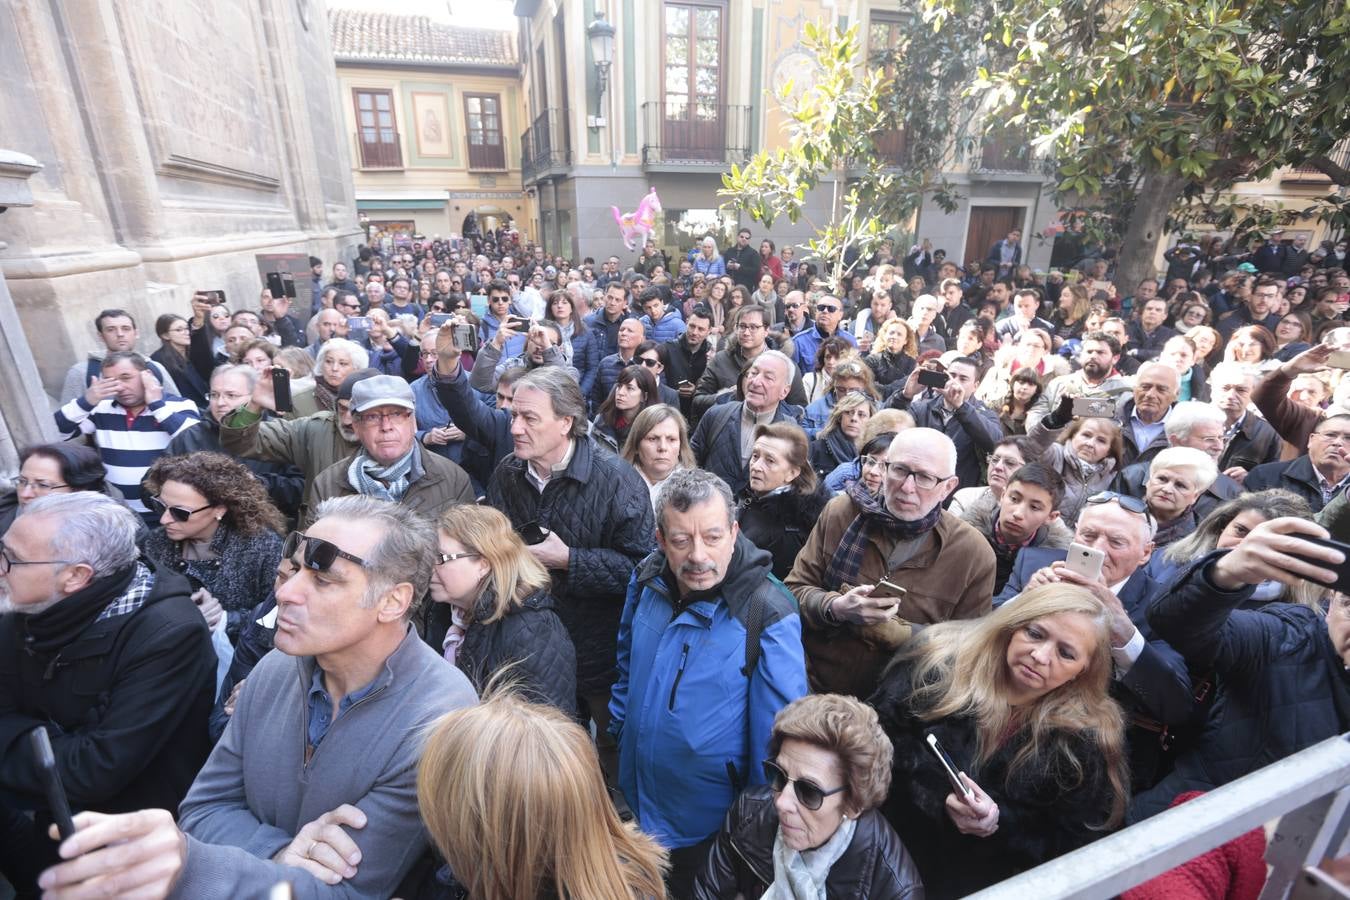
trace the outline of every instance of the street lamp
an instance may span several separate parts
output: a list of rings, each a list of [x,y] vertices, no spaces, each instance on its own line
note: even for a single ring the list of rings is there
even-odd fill
[[[607,85],[614,52],[615,27],[607,21],[603,12],[597,10],[595,19],[586,29],[596,70],[599,94],[597,105],[599,109]]]

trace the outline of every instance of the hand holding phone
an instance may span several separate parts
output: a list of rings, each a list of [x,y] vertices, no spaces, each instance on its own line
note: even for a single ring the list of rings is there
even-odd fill
[[[40,726],[29,733],[30,746],[35,758],[50,812],[58,830],[61,840],[66,840],[75,833],[75,827],[65,790],[55,762],[54,754],[46,728]]]
[[[928,388],[934,388],[942,391],[946,386],[949,378],[945,372],[935,371],[924,369],[918,372],[917,379],[919,385]]]
[[[1090,581],[1100,580],[1102,567],[1105,557],[1103,551],[1077,543],[1071,543],[1064,564],[1067,569]]]
[[[275,366],[270,371],[274,400],[274,411],[281,413],[293,411],[293,404],[289,371],[283,367]]]
[[[935,755],[944,771],[954,791],[968,802],[974,800],[974,793],[959,776],[959,769],[933,733],[928,732],[925,741],[931,752]]]

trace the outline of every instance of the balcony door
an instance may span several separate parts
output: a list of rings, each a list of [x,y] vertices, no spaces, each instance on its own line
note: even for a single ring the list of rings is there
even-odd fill
[[[506,167],[503,141],[500,97],[494,94],[464,94],[469,166],[471,170],[479,169],[500,170]]]
[[[357,124],[359,149],[362,168],[400,167],[401,157],[392,103],[392,91],[377,89],[353,89]]]
[[[665,38],[663,49],[663,100],[662,143],[665,159],[719,160],[725,157],[725,123],[723,115],[723,89],[726,8],[718,3],[667,2],[664,6]]]

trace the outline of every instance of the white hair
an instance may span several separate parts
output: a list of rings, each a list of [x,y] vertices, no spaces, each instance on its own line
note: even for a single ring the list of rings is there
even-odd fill
[[[1199,401],[1191,400],[1175,404],[1168,416],[1164,431],[1170,440],[1183,440],[1189,438],[1196,425],[1201,424],[1209,424],[1221,427],[1226,426],[1226,416],[1212,405]]]
[[[1260,377],[1260,373],[1256,367],[1247,364],[1228,361],[1224,361],[1215,365],[1210,374],[1211,383],[1225,376],[1236,376],[1244,379],[1250,384],[1254,384]]]
[[[1157,472],[1167,470],[1180,472],[1195,480],[1197,488],[1202,491],[1209,488],[1218,477],[1217,465],[1209,454],[1197,449],[1186,447],[1169,447],[1160,451],[1149,464],[1149,477]]]
[[[769,349],[763,351],[753,359],[752,365],[758,365],[764,359],[774,359],[780,361],[784,366],[786,374],[786,381],[789,385],[795,381],[796,377],[796,366],[789,356],[777,350]]]
[[[138,557],[137,538],[140,523],[128,507],[104,494],[90,491],[79,491],[67,494],[52,494],[39,498],[21,509],[20,515],[27,517],[54,517],[61,523],[49,541],[50,558],[73,564],[82,563],[89,565],[97,578],[105,577],[132,565]]]
[[[344,352],[348,354],[354,369],[359,370],[367,368],[369,364],[369,353],[362,347],[353,341],[342,338],[332,338],[325,342],[318,352],[315,362],[315,369],[321,371],[327,355],[331,352]]]

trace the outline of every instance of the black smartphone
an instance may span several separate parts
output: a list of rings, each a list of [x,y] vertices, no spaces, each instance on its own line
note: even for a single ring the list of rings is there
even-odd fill
[[[29,734],[30,743],[43,785],[51,815],[57,827],[61,841],[76,833],[66,793],[56,766],[53,750],[45,727],[39,727],[32,730]]]
[[[293,404],[290,380],[290,373],[287,369],[280,367],[272,367],[271,372],[271,378],[274,397],[275,412],[282,413],[293,411]]]
[[[267,288],[274,298],[284,296],[286,296],[285,285],[281,272],[272,272],[266,274],[265,278]]]
[[[449,313],[433,313],[428,318],[428,323],[433,327],[440,327],[448,322],[453,316]]]
[[[924,369],[919,371],[917,378],[918,383],[923,387],[934,388],[941,390],[945,388],[948,381],[948,377],[946,373]]]
[[[506,324],[512,329],[518,331],[523,331],[528,329],[530,325],[530,320],[524,317],[513,315],[507,316]]]
[[[542,543],[549,535],[549,530],[544,528],[537,522],[529,522],[516,529],[524,542],[528,545],[536,545]]]
[[[1350,596],[1350,544],[1340,542],[1333,540],[1316,538],[1300,534],[1296,536],[1298,540],[1339,551],[1344,555],[1343,563],[1333,564],[1324,561],[1312,559],[1295,553],[1290,554],[1312,565],[1334,571],[1337,577],[1334,583],[1325,587]]]
[[[973,793],[959,777],[959,769],[933,733],[929,732],[926,736],[926,743],[937,758],[954,790],[960,794],[968,801],[973,799]]]

